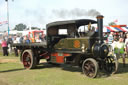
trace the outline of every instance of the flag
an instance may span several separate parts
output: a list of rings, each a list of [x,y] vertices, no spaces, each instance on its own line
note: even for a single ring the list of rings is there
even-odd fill
[[[8,21],[2,21],[1,23],[0,21],[0,26],[5,25],[3,24],[8,24]]]
[[[8,21],[3,21],[3,24],[8,24]]]

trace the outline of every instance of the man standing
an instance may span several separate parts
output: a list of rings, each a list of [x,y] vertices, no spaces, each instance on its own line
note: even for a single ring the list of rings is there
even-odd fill
[[[12,37],[10,35],[7,41],[9,53],[11,53],[12,48],[11,45],[13,42]]]
[[[124,39],[123,37],[120,37],[118,42],[116,44],[114,48],[114,54],[116,55],[117,59],[121,58],[122,56],[123,63],[124,68],[125,66],[125,54],[124,56],[125,49],[125,45],[124,41],[123,43]]]
[[[111,45],[112,44],[114,39],[113,36],[113,32],[110,32],[110,33],[107,40],[108,40],[108,44]]]

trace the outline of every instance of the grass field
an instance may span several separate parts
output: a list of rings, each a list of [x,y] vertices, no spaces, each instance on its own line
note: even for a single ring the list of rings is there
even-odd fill
[[[120,63],[119,69],[117,74],[111,75],[104,74],[100,74],[98,78],[92,79],[87,77],[82,74],[81,69],[67,65],[63,65],[57,66],[45,63],[44,61],[39,65],[38,65],[36,69],[31,70],[27,70],[23,68],[22,64],[20,62],[19,57],[11,57],[13,56],[8,57],[4,56],[6,57],[1,56],[0,59],[0,85],[128,85],[128,65],[124,68],[122,64],[123,63]],[[127,58],[127,62],[128,64],[128,60]],[[120,61],[121,62],[121,59]]]

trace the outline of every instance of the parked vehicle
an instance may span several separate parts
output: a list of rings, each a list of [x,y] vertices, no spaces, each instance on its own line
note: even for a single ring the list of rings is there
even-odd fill
[[[21,50],[21,60],[23,64],[26,69],[31,69],[36,67],[39,62],[40,59],[46,59],[48,63],[65,64],[69,64],[74,66],[78,66],[83,69],[82,70],[85,75],[92,78],[96,77],[99,71],[104,69],[107,72],[114,73],[116,72],[118,67],[117,64],[117,60],[112,56],[108,56],[109,50],[108,46],[103,42],[103,17],[104,16],[101,15],[97,16],[97,21],[89,19],[70,20],[66,21],[60,21],[54,22],[47,24],[46,28],[47,32],[47,39],[46,37],[47,42],[45,43],[41,43],[21,44],[13,44],[17,49]],[[90,26],[93,24],[97,24],[98,28],[98,32],[96,32],[93,30],[95,29]],[[89,30],[81,31],[78,29],[82,26],[84,26],[83,29],[87,28]]]

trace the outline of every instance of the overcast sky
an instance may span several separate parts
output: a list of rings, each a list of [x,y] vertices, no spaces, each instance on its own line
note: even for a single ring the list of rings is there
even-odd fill
[[[23,23],[27,25],[28,26],[34,26],[38,27],[45,28],[46,24],[50,22],[62,20],[78,19],[85,18],[96,19],[95,16],[99,14],[105,15],[104,16],[104,25],[106,25],[110,22],[115,21],[113,20],[118,20],[117,24],[127,24],[128,26],[128,0],[13,0],[8,0],[9,2],[9,15],[10,29],[12,29],[14,28],[16,24]],[[6,0],[0,0],[0,22],[8,20],[7,19],[7,3],[4,1]],[[7,25],[4,25],[0,26],[0,31],[3,30],[7,30]]]

